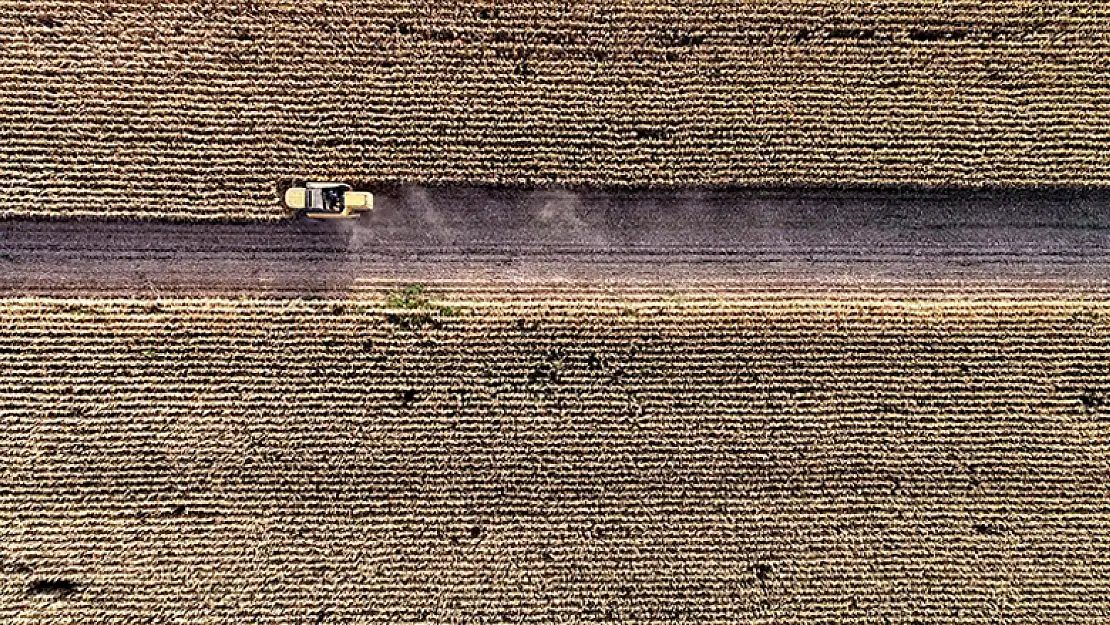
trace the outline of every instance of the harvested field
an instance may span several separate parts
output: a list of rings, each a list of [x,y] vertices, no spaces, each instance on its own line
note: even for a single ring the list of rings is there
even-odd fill
[[[1105,623],[1110,621],[1110,133],[1110,6],[1093,2],[842,1],[535,2],[0,0],[0,548],[0,621],[18,623]],[[355,223],[171,223],[175,221],[283,220],[280,190],[305,178],[343,180],[378,192],[378,210]]]
[[[215,3],[206,1],[2,0],[0,9],[0,215],[27,215],[203,219],[282,218],[277,190],[295,178],[341,179],[373,186],[398,182],[602,185],[824,185],[1106,187],[1110,179],[1110,7],[1098,2],[815,1],[537,2],[380,1]]]
[[[1099,192],[903,194],[588,193],[412,188],[381,196],[379,209],[358,222],[205,224],[9,219],[0,221],[0,622],[33,623],[1038,623],[1103,623],[1108,617],[1110,438],[1110,216]]]
[[[945,303],[738,300],[684,305],[459,305],[430,298],[373,302],[234,300],[188,301],[4,300],[0,321],[0,618],[9,622],[516,623],[520,622],[1103,623],[1109,618],[1110,447],[1110,305],[1069,301]]]

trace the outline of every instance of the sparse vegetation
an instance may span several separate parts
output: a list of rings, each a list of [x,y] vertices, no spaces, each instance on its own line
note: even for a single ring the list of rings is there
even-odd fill
[[[392,292],[387,296],[386,303],[389,308],[415,309],[421,309],[426,307],[428,303],[425,286],[420,284],[407,286]]]
[[[435,302],[428,297],[426,286],[419,284],[404,287],[392,292],[386,298],[386,308],[423,311],[431,312],[443,316],[454,316],[457,312],[457,308]]]
[[[390,309],[404,311],[388,313],[386,318],[393,325],[406,329],[416,329],[431,326],[439,327],[440,323],[439,318],[457,315],[457,308],[435,302],[428,297],[426,288],[422,283],[403,287],[388,294],[386,300],[386,307]]]

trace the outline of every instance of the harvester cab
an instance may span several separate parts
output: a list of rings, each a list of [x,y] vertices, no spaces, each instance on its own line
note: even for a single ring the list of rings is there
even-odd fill
[[[302,187],[292,187],[285,191],[284,200],[286,206],[311,219],[346,219],[357,218],[360,213],[373,209],[373,195],[368,192],[353,191],[351,186],[343,183],[309,182]]]

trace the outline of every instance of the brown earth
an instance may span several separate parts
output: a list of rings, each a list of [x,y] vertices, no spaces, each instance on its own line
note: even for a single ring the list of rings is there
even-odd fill
[[[696,304],[449,306],[401,296],[388,305],[278,300],[160,301],[4,300],[0,315],[0,620],[43,623],[522,623],[1105,623],[1109,617],[1110,405],[1110,310],[1104,302],[725,302]]]
[[[487,304],[511,302],[673,300],[820,298],[844,300],[905,299],[1106,299],[1110,292],[1110,196],[1099,193],[932,194],[921,196],[849,193],[804,194],[657,192],[622,193],[412,188],[379,197],[379,209],[357,221],[337,223],[290,222],[229,224],[0,220],[0,297],[127,298],[259,297],[269,299],[312,298],[381,302],[390,290],[423,284],[443,298]]]
[[[340,179],[376,187],[400,182],[604,185],[826,185],[1106,187],[1110,179],[1110,11],[1103,2],[818,1],[536,2],[375,1],[371,2],[205,1],[2,0],[0,9],[0,215],[277,219],[285,216],[277,192],[292,179]]]

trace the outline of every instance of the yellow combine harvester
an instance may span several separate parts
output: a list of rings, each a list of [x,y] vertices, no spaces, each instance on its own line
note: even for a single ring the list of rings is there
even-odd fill
[[[359,214],[373,209],[373,195],[368,192],[354,192],[351,186],[343,183],[309,182],[303,187],[292,187],[285,192],[284,199],[286,205],[311,219],[342,219],[357,218]]]

